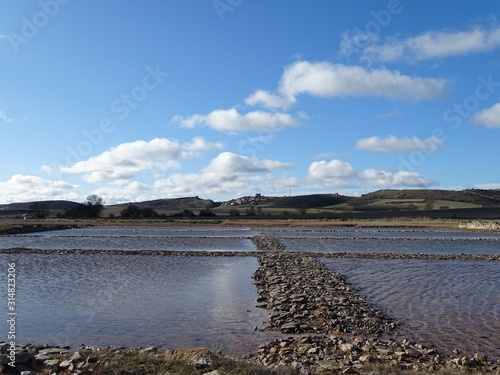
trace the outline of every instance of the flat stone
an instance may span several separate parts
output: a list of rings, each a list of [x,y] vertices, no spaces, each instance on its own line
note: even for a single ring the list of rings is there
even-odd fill
[[[293,330],[297,328],[297,324],[294,322],[290,322],[288,323],[287,323],[281,326],[281,329],[284,330]]]
[[[72,364],[73,363],[69,360],[65,360],[65,361],[60,362],[59,367],[63,368],[67,368],[71,366]]]
[[[80,353],[79,352],[75,352],[70,359],[71,360],[77,360],[81,358],[82,357]]]
[[[56,354],[63,354],[68,353],[69,350],[62,348],[49,348],[45,349],[39,350],[39,354],[49,354],[47,355]]]
[[[52,357],[46,354],[37,354],[36,356],[35,354],[35,359],[38,360],[39,360],[43,361],[50,360]]]
[[[354,346],[355,345],[348,343],[344,343],[346,344],[341,344],[340,346],[340,350],[344,352],[349,352],[353,350]]]

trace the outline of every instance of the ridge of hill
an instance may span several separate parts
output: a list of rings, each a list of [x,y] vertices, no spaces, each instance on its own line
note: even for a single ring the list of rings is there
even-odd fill
[[[168,198],[145,201],[106,205],[102,216],[119,215],[124,208],[133,205],[141,209],[150,208],[161,214],[169,215],[184,210],[189,210],[194,212],[214,208],[216,213],[224,215],[230,214],[231,209],[243,209],[253,206],[264,210],[268,214],[283,214],[286,210],[293,212],[300,207],[321,210],[323,214],[345,212],[385,212],[435,210],[468,210],[472,209],[479,210],[483,209],[496,210],[500,208],[500,189],[468,189],[459,191],[453,190],[421,189],[406,189],[400,190],[384,189],[364,194],[358,197],[345,196],[337,193],[274,197],[258,194],[233,199],[223,202],[216,202],[210,199],[203,199],[198,197]],[[49,216],[55,216],[80,205],[82,203],[60,200],[19,203],[0,204],[0,217],[18,217],[32,213],[32,207],[35,203],[42,205],[50,211]]]
[[[394,204],[401,202],[408,202],[411,200],[419,200],[426,203],[443,202],[457,202],[475,205],[479,207],[493,207],[500,206],[500,190],[472,189],[468,189],[459,191],[451,190],[415,189],[393,190],[395,189],[385,189],[365,194],[360,197],[353,198],[350,204],[357,208],[365,207],[376,202],[384,201],[390,204],[391,199]]]
[[[147,201],[135,202],[124,203],[112,205],[107,205],[106,208],[126,208],[127,206],[134,205],[140,208],[164,209],[169,210],[194,209],[201,209],[210,208],[214,207],[215,203],[213,200],[200,198],[197,196],[193,197],[171,198],[152,200]]]
[[[81,204],[76,202],[71,201],[61,200],[48,200],[46,201],[35,201],[18,203],[0,204],[0,211],[24,211],[29,212],[34,204],[39,204],[44,206],[50,210],[62,210],[62,211],[76,207]]]
[[[245,196],[227,201],[220,204],[222,206],[258,205],[259,206],[273,208],[295,208],[300,204],[305,204],[310,208],[316,208],[340,204],[349,202],[352,198],[335,193],[331,194],[316,194],[293,196],[278,197],[264,196],[260,194],[256,194],[252,196]]]

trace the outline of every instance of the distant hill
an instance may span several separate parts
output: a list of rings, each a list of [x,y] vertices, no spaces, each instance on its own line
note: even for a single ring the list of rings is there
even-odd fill
[[[114,205],[109,205],[104,208],[108,212],[114,211],[118,212],[130,205],[134,205],[142,209],[147,208],[151,208],[160,213],[174,211],[181,211],[185,209],[192,210],[200,210],[213,207],[216,205],[214,201],[209,199],[202,199],[196,196],[197,197],[190,197],[166,199],[162,199],[138,202],[132,202]]]
[[[43,205],[49,209],[52,213],[63,212],[72,208],[79,206],[81,204],[76,202],[61,200],[52,200],[48,201],[38,201],[18,203],[0,204],[0,216],[20,216],[30,213],[30,209],[35,203]]]
[[[496,207],[500,206],[500,190],[469,189],[460,191],[448,190],[418,189],[413,189],[397,190],[387,189],[365,194],[360,197],[353,198],[350,203],[356,209],[381,209],[384,205],[388,208],[405,205],[413,204],[417,206],[423,204],[429,206],[434,205],[434,209],[447,207],[452,208]],[[439,207],[435,207],[436,203]]]
[[[476,216],[480,216],[482,211],[489,210],[489,215],[500,215],[500,190],[470,189],[460,191],[427,189],[406,189],[400,190],[384,189],[365,194],[359,197],[344,196],[336,193],[330,194],[312,194],[308,195],[275,197],[258,194],[233,199],[223,202],[215,202],[209,199],[203,199],[199,196],[125,203],[105,206],[102,216],[106,217],[110,215],[119,216],[122,210],[130,205],[134,205],[141,209],[150,208],[161,214],[170,215],[189,210],[197,214],[202,210],[209,208],[218,215],[229,215],[234,208],[244,215],[251,206],[258,208],[260,214],[271,215],[297,214],[297,208],[306,207],[309,213],[328,215],[344,215],[348,214],[365,215],[405,215],[425,213],[447,216],[455,216],[461,213],[474,212]],[[30,210],[31,206],[35,203],[41,204],[49,209],[49,216],[54,217],[80,205],[79,203],[61,200],[4,204],[0,206],[0,217],[20,217],[25,214],[34,215]]]
[[[345,203],[350,201],[353,198],[333,193],[335,194],[317,194],[282,197],[275,197],[263,196],[259,194],[252,196],[246,196],[231,200],[222,203],[221,206],[236,206],[256,205],[269,208],[291,208],[295,209],[299,204],[305,204],[310,208],[317,208],[334,205]]]

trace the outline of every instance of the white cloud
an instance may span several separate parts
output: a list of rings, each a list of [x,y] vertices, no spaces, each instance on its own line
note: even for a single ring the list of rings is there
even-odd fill
[[[42,164],[41,169],[42,171],[50,175],[53,173],[53,168],[51,166],[43,165]]]
[[[216,130],[229,132],[270,130],[285,127],[297,126],[298,124],[294,118],[290,115],[285,113],[274,113],[259,111],[255,111],[244,114],[240,114],[235,108],[224,110],[215,110],[206,115],[195,114],[185,118],[181,116],[175,116],[172,121],[179,124],[184,127],[193,128],[199,125],[206,125]]]
[[[415,150],[436,151],[445,146],[445,144],[442,140],[436,137],[432,137],[425,139],[421,139],[417,137],[405,138],[398,138],[392,135],[390,135],[384,138],[377,137],[375,136],[358,140],[355,145],[355,148],[362,150],[366,150],[380,152],[397,152],[401,153],[415,151]]]
[[[269,172],[273,169],[290,169],[292,166],[288,163],[284,163],[280,161],[266,160],[258,161],[248,157],[228,152],[223,152],[210,162],[208,166],[203,169],[203,172],[208,173],[213,173],[222,176],[225,174],[243,174],[254,173]]]
[[[0,110],[0,120],[4,122],[10,122],[13,120],[9,118],[8,118],[5,112],[5,111]]]
[[[324,97],[349,96],[365,96],[386,97],[394,99],[404,99],[419,100],[432,99],[442,96],[445,91],[446,82],[442,79],[412,77],[401,74],[397,71],[390,71],[386,69],[378,69],[368,70],[358,66],[349,66],[341,64],[333,64],[326,62],[311,63],[306,61],[294,63],[286,69],[280,83],[280,91],[288,97],[294,97],[303,93]]]
[[[292,106],[296,101],[294,97],[286,97],[272,94],[264,90],[258,90],[245,100],[246,104],[251,105],[255,105],[260,104],[266,107],[271,108],[279,108],[286,109]]]
[[[322,97],[344,97],[348,96],[359,97],[367,96],[376,97],[384,97],[397,100],[401,99],[418,101],[439,98],[445,94],[447,83],[443,78],[423,78],[404,75],[397,71],[392,71],[385,69],[373,69],[369,70],[359,66],[351,66],[340,64],[332,64],[328,62],[319,62],[313,63],[306,61],[298,61],[286,67],[280,81],[278,90],[279,94],[272,94],[263,90],[258,91],[245,100],[249,104],[263,104],[267,107],[286,107],[296,102],[296,97],[301,94],[307,94]]]
[[[491,107],[477,112],[472,116],[471,121],[476,124],[483,125],[489,128],[500,128],[500,102]]]
[[[457,30],[449,31],[428,31],[420,35],[401,40],[396,37],[392,37],[382,44],[377,44],[376,38],[365,48],[363,49],[362,58],[369,61],[379,61],[384,62],[402,59],[408,59],[414,61],[418,61],[430,59],[436,59],[469,54],[486,52],[491,51],[500,47],[500,27],[494,27],[487,29],[477,26],[468,30],[462,31]],[[343,43],[345,49],[350,44],[357,43],[354,39],[349,40],[348,37],[344,37]]]
[[[352,178],[356,176],[356,171],[349,163],[335,159],[328,162],[323,160],[311,163],[308,169],[308,180],[313,183],[319,183],[326,186],[341,187],[349,187],[353,186]]]
[[[149,188],[146,184],[135,181],[131,182],[127,180],[118,180],[110,182],[106,185],[99,188],[93,191],[92,194],[96,194],[102,197],[107,204],[113,204],[141,200],[140,197],[141,194],[146,194]],[[145,195],[143,200],[148,200],[151,198]]]
[[[417,187],[426,187],[434,184],[434,182],[423,178],[419,173],[415,172],[399,171],[395,173],[389,172],[379,169],[366,169],[359,173],[355,169],[351,164],[341,160],[332,160],[328,162],[326,161],[313,162],[309,167],[307,180],[313,184],[318,183],[324,186],[335,187],[353,187],[360,183],[365,186],[371,187],[375,186],[386,187],[396,187],[400,186]]]
[[[204,168],[199,173],[183,174],[174,174],[164,179],[157,180],[153,185],[156,194],[169,197],[190,195],[211,196],[229,195],[236,196],[255,193],[259,189],[257,184],[267,181],[273,178],[272,171],[278,169],[288,169],[292,167],[291,164],[273,160],[256,160],[240,155],[228,152],[223,152],[216,157]]]
[[[0,181],[0,203],[8,203],[12,201],[18,202],[35,201],[41,200],[74,199],[79,196],[75,193],[71,191],[77,187],[61,180],[57,181],[46,180],[36,176],[30,176],[19,174],[12,176],[8,181]]]
[[[487,183],[485,184],[478,184],[474,186],[474,188],[481,189],[500,189],[500,183]]]
[[[359,177],[363,184],[370,187],[398,187],[402,186],[411,187],[419,187],[421,188],[430,186],[435,184],[435,182],[425,179],[417,172],[401,171],[394,173],[378,169],[367,169],[359,173]]]
[[[206,142],[203,138],[195,138],[190,142],[183,145],[176,141],[163,138],[157,138],[147,142],[141,140],[129,143],[124,143],[110,149],[97,156],[78,162],[70,167],[62,167],[60,172],[67,173],[84,173],[85,180],[89,182],[96,182],[104,180],[123,179],[128,179],[137,176],[141,171],[156,170],[162,171],[180,166],[178,160],[182,158],[194,157],[201,151],[222,148],[222,144]]]
[[[355,171],[353,167],[349,163],[339,160],[334,159],[328,162],[324,161],[320,161],[314,162],[310,165],[308,171],[310,177],[320,179],[341,178],[350,177],[354,175]]]

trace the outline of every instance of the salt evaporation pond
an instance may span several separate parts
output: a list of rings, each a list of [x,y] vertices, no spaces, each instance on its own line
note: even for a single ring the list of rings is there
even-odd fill
[[[379,306],[389,314],[401,320],[404,334],[420,342],[424,341],[433,343],[438,348],[451,354],[454,349],[470,353],[484,353],[493,358],[500,358],[500,269],[498,261],[421,260],[399,259],[322,259],[329,269],[342,274],[372,302]]]
[[[289,251],[336,253],[340,252],[355,253],[389,253],[454,254],[498,254],[500,249],[500,234],[466,232],[462,231],[437,229],[399,228],[288,228],[267,228],[262,231],[266,234],[272,236],[279,237]]]
[[[254,257],[173,256],[80,254],[0,254],[2,263],[15,262],[18,275],[18,344],[28,343],[76,346],[80,345],[142,347],[154,345],[163,348],[206,347],[236,354],[248,354],[255,351],[260,344],[275,337],[280,333],[254,331],[254,327],[266,327],[266,310],[255,308],[256,289],[250,278],[259,265]],[[322,259],[334,271],[345,275],[370,301],[379,305],[403,323],[404,334],[415,339],[429,341],[448,352],[458,347],[469,353],[481,351],[499,359],[500,353],[494,345],[499,342],[500,297],[498,261],[346,259]],[[280,238],[289,251],[318,252],[344,252],[456,254],[498,254],[500,250],[500,235],[447,230],[376,228],[266,228],[180,227],[95,227],[0,237],[0,248],[124,250],[235,251],[256,251],[249,238],[260,232]]]
[[[257,350],[258,345],[268,340],[274,333],[268,332],[255,332],[253,326],[263,328],[267,325],[266,311],[255,307],[256,290],[251,278],[259,263],[253,257],[234,257],[136,256],[82,255],[0,254],[0,263],[15,262],[17,271],[17,309],[18,313],[17,336],[18,345],[29,343],[77,346],[81,344],[103,347],[109,346],[178,348],[205,347],[232,353],[249,353]]]
[[[193,251],[253,251],[254,248],[249,238],[257,234],[249,228],[215,228],[193,227],[89,227],[76,229],[41,232],[20,235],[2,236],[0,240],[0,248],[4,249],[18,247],[42,249],[59,249],[124,250],[177,250],[182,251],[186,250]]]

